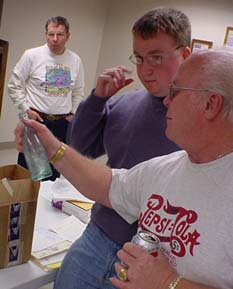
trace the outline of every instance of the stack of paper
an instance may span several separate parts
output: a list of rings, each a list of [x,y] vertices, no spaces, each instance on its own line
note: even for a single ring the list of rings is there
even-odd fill
[[[87,223],[89,222],[91,213],[91,209],[93,205],[93,203],[84,202],[76,201],[63,201],[62,204],[62,211],[68,214],[68,215],[72,215],[76,217],[82,221],[82,222]]]
[[[40,267],[46,271],[50,271],[59,268],[64,257],[67,251],[75,240],[79,238],[82,234],[86,226],[80,220],[73,216],[69,216],[65,220],[54,225],[50,229],[40,227],[36,227],[34,231],[33,243],[32,248],[32,258]]]
[[[68,250],[72,243],[64,238],[60,235],[50,230],[45,228],[37,227],[34,231],[33,243],[32,250],[32,257],[35,262],[42,268],[46,271],[57,269],[60,265],[64,257],[67,250]]]
[[[90,218],[91,209],[93,205],[93,201],[89,199],[84,196],[67,180],[62,176],[63,177],[61,177],[55,181],[51,188],[52,190],[52,205],[57,208],[70,215],[73,215],[78,218],[84,223],[88,223],[88,222]]]

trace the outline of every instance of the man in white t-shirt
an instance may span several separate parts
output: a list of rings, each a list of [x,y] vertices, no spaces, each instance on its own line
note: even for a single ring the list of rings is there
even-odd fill
[[[65,47],[70,35],[70,25],[66,18],[60,16],[56,16],[47,20],[45,27],[46,44],[42,46],[26,50],[17,64],[14,69],[8,85],[9,94],[13,102],[20,111],[26,112],[29,118],[43,122],[62,142],[66,142],[66,137],[68,126],[78,106],[84,95],[84,72],[82,62],[80,56]],[[18,158],[18,164],[27,167],[24,156],[21,152]],[[53,168],[53,176],[49,179],[53,180],[60,175]]]
[[[167,121],[166,135],[184,150],[146,161],[129,170],[125,169],[111,169],[87,159],[54,138],[48,130],[39,123],[31,121],[25,121],[25,125],[34,128],[45,147],[49,159],[54,163],[56,168],[80,191],[89,198],[115,210],[130,223],[139,219],[139,230],[145,230],[154,233],[160,240],[160,252],[156,258],[152,256],[137,245],[132,243],[126,243],[118,253],[118,257],[122,262],[116,264],[115,268],[122,280],[112,277],[111,281],[117,288],[124,289],[214,289],[233,289],[233,252],[232,248],[233,228],[231,222],[233,218],[233,101],[233,52],[228,50],[207,50],[195,53],[190,56],[182,63],[171,84],[169,96],[165,98],[164,102],[168,109],[166,117]],[[17,148],[22,150],[22,130],[19,125],[15,131]]]

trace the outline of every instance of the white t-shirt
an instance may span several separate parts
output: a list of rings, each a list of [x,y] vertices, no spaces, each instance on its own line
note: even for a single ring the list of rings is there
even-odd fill
[[[233,289],[233,160],[233,153],[211,162],[204,164],[192,164],[185,151],[179,151],[169,155],[160,157],[144,162],[129,170],[122,169],[118,170],[112,169],[113,177],[110,192],[110,200],[113,207],[121,216],[131,223],[139,218],[139,228],[155,233],[160,239],[161,251],[165,254],[176,271],[187,279],[218,288]]]
[[[29,109],[30,107],[42,112],[49,114],[63,114],[71,112],[75,113],[77,107],[84,95],[84,72],[82,62],[78,55],[68,49],[61,55],[57,55],[52,53],[46,43],[42,46],[26,50],[14,69],[10,80],[8,84],[8,88],[10,96],[19,110],[25,111]]]

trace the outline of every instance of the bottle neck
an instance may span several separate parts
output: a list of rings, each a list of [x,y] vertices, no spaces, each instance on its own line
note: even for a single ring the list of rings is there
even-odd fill
[[[19,112],[19,118],[20,120],[24,119],[28,119],[28,116],[26,112]]]

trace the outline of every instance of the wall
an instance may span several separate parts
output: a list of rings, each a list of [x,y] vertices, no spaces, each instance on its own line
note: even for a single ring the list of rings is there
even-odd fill
[[[61,0],[42,0],[38,1],[24,0],[4,0],[3,12],[0,30],[0,38],[9,41],[9,50],[6,77],[4,92],[2,113],[0,121],[0,142],[6,142],[13,141],[14,137],[13,132],[18,120],[16,109],[9,97],[7,91],[7,84],[13,68],[25,49],[33,47],[39,46],[45,43],[44,28],[46,20],[52,16],[59,15],[67,17],[71,26],[71,37],[67,45],[71,49],[80,55],[84,63],[85,71],[86,92],[93,88],[96,72],[97,64],[99,56],[105,22],[106,10],[107,9],[106,0],[69,0],[65,1]]]
[[[131,30],[134,22],[146,12],[151,9],[159,6],[170,7],[182,10],[190,18],[192,26],[192,37],[213,42],[213,47],[218,47],[223,45],[226,27],[229,26],[233,26],[233,20],[232,16],[233,10],[233,0],[196,0],[192,1],[182,0],[143,0],[118,0],[111,3],[106,22],[102,47],[99,60],[97,73],[99,74],[103,69],[117,65],[124,64],[135,69],[128,59],[128,58],[132,53],[132,39]],[[125,90],[142,87],[137,78],[135,71],[134,74],[136,81]]]

